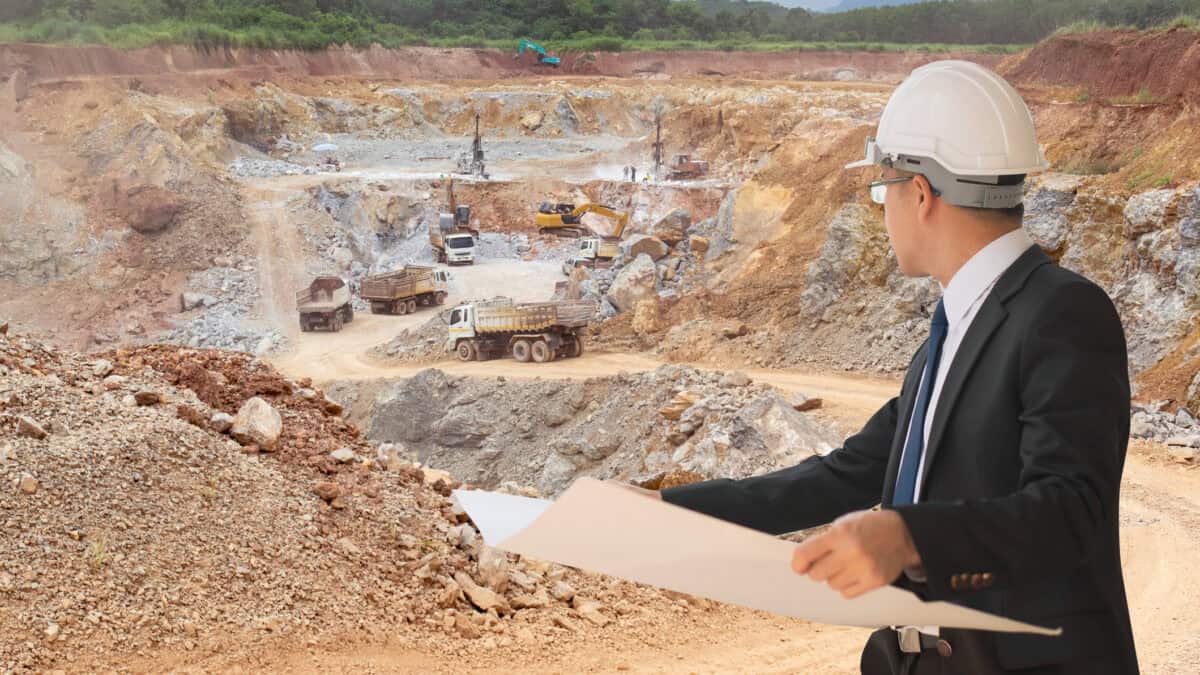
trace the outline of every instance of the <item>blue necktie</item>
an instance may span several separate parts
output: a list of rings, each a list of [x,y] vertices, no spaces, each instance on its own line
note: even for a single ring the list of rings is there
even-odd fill
[[[896,487],[892,501],[893,505],[905,505],[914,504],[918,473],[924,449],[924,434],[925,422],[937,373],[941,352],[948,326],[943,301],[939,301],[932,318],[926,365],[919,392],[912,414],[908,436],[906,441],[896,482]]]

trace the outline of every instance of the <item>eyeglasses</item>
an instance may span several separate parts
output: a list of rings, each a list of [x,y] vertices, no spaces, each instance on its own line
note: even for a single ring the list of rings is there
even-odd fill
[[[870,196],[873,202],[881,205],[885,203],[886,194],[888,185],[893,184],[900,183],[912,180],[916,176],[907,176],[898,178],[884,179],[872,182],[869,186]]]

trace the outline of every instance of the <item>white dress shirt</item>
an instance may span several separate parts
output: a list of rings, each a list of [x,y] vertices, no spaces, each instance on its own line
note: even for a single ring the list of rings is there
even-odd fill
[[[918,503],[921,494],[925,459],[931,429],[942,388],[960,345],[979,309],[1003,273],[1034,243],[1023,229],[1019,228],[994,240],[969,259],[955,274],[948,285],[943,288],[943,300],[948,326],[924,423],[924,443],[916,480],[913,503]],[[912,433],[911,422],[905,438]],[[922,386],[925,378],[923,373],[920,381]]]

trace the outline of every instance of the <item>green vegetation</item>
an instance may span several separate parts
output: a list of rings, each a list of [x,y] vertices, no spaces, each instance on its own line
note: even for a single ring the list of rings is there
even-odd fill
[[[1131,190],[1144,189],[1147,187],[1160,188],[1167,187],[1173,183],[1173,174],[1169,173],[1160,173],[1163,169],[1163,161],[1159,160],[1154,162],[1152,166],[1147,170],[1140,173],[1126,181],[1127,188]]]
[[[331,45],[398,47],[408,45],[511,48],[526,35],[559,52],[567,49],[588,51],[708,49],[774,51],[847,47],[875,51],[927,49],[939,52],[969,44],[982,51],[1012,52],[1010,45],[1031,44],[1055,32],[1084,32],[1119,27],[1142,29],[1159,26],[1200,30],[1200,0],[1108,0],[1102,4],[1085,0],[943,0],[822,15],[763,2],[735,0],[1,0],[0,5],[0,40],[139,47],[169,44],[315,49]]]
[[[1157,105],[1165,102],[1168,98],[1152,94],[1148,88],[1143,87],[1136,95],[1123,96],[1113,97],[1109,99],[1109,104],[1124,105]]]

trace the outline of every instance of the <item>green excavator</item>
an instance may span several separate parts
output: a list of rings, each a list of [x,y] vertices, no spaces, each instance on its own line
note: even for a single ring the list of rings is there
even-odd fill
[[[557,67],[560,65],[561,61],[559,57],[550,55],[546,52],[545,48],[527,39],[521,39],[517,52],[514,58],[520,58],[526,50],[534,51],[537,55],[539,64]]]

